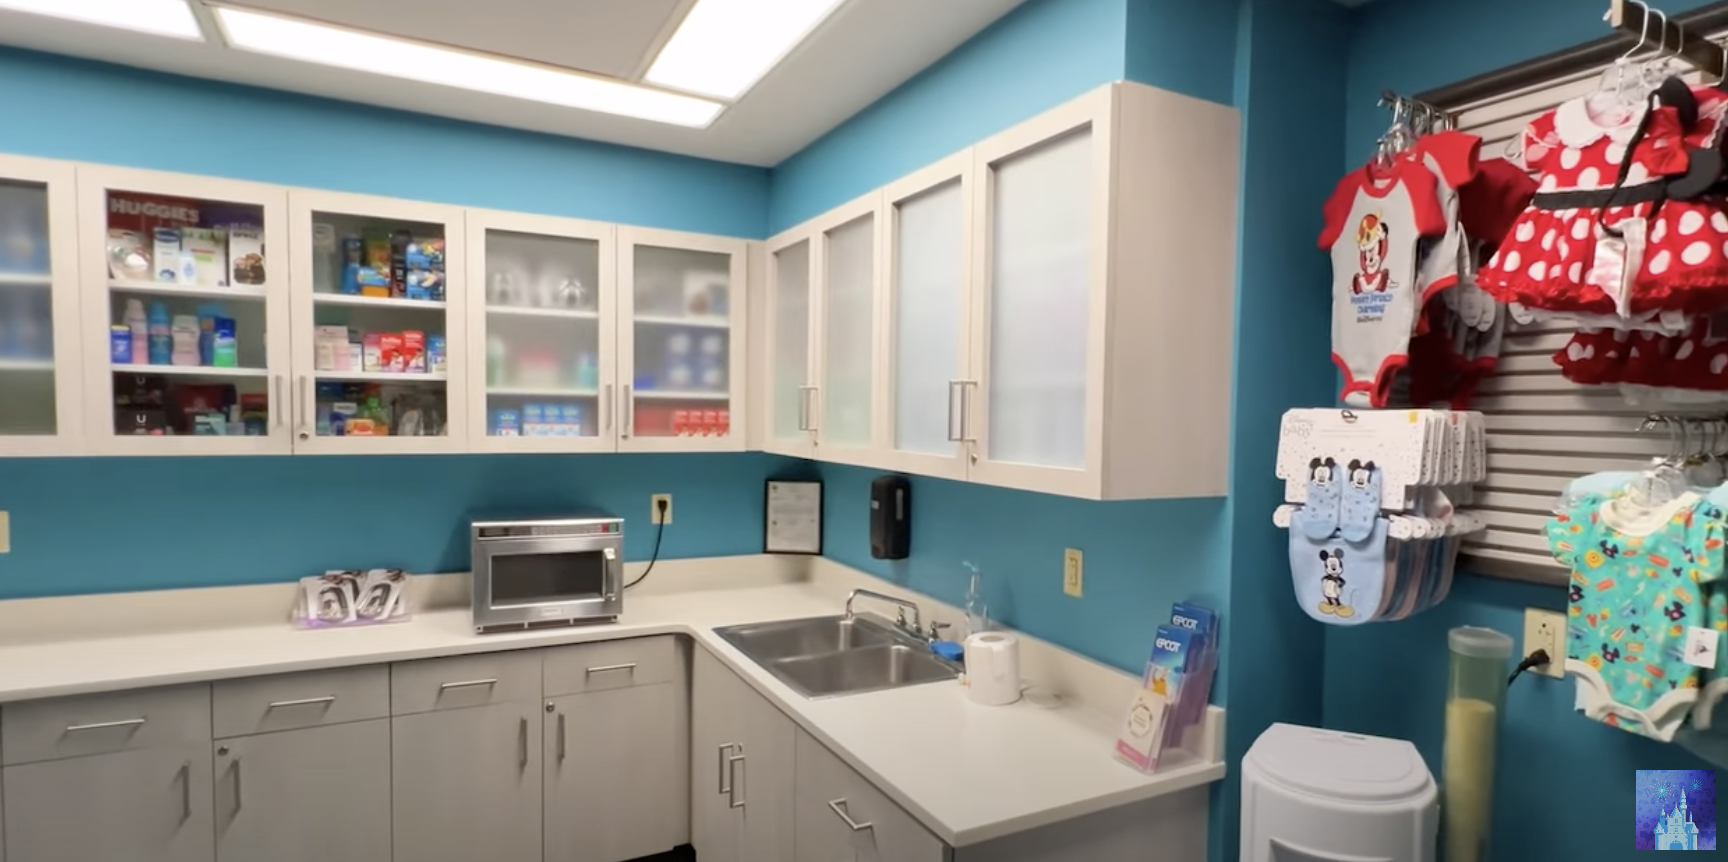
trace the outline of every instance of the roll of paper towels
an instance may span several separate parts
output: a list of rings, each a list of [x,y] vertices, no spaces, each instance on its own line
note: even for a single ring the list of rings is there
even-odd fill
[[[971,700],[982,705],[995,706],[1011,704],[1019,700],[1021,693],[1019,670],[1019,640],[1014,634],[1001,632],[984,632],[970,635],[964,642],[964,656],[968,694]]]

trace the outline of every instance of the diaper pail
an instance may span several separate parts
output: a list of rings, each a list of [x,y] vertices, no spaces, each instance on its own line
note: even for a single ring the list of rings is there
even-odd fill
[[[1241,862],[1431,862],[1435,861],[1439,813],[1437,787],[1429,770],[1412,742],[1284,724],[1273,724],[1256,741],[1242,760]]]

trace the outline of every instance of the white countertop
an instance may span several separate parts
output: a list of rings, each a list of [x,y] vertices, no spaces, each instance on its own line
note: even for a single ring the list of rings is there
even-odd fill
[[[1045,709],[1026,702],[996,709],[970,703],[957,683],[944,682],[822,700],[804,699],[713,633],[718,626],[837,613],[834,601],[809,585],[796,584],[631,596],[624,617],[612,625],[474,636],[466,609],[421,613],[407,623],[362,628],[298,631],[282,623],[110,637],[0,644],[0,702],[660,634],[689,635],[880,788],[950,846],[960,847],[1213,782],[1224,777],[1223,763],[1196,763],[1145,776],[1112,759],[1115,718],[1073,706]]]

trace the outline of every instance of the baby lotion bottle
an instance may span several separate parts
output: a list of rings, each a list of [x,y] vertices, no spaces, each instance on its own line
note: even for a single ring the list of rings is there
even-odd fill
[[[1463,626],[1449,631],[1450,673],[1446,709],[1441,796],[1442,838],[1445,862],[1487,862],[1489,846],[1496,737],[1507,680],[1512,638],[1492,629]]]
[[[138,365],[150,364],[148,319],[141,299],[129,299],[126,304],[125,323],[130,331],[130,363]]]

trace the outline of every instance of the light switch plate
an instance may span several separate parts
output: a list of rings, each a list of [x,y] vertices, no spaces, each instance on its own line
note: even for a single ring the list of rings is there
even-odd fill
[[[1565,674],[1565,661],[1567,653],[1567,630],[1565,612],[1539,608],[1526,608],[1525,615],[1522,653],[1514,658],[1520,660],[1539,649],[1546,650],[1550,658],[1550,663],[1532,668],[1532,672],[1555,678],[1563,678]]]
[[[5,511],[0,511],[0,554],[9,553],[10,549],[9,513]]]
[[[1067,548],[1064,554],[1064,574],[1063,589],[1065,594],[1072,597],[1081,597],[1083,592],[1083,553],[1080,549]]]

